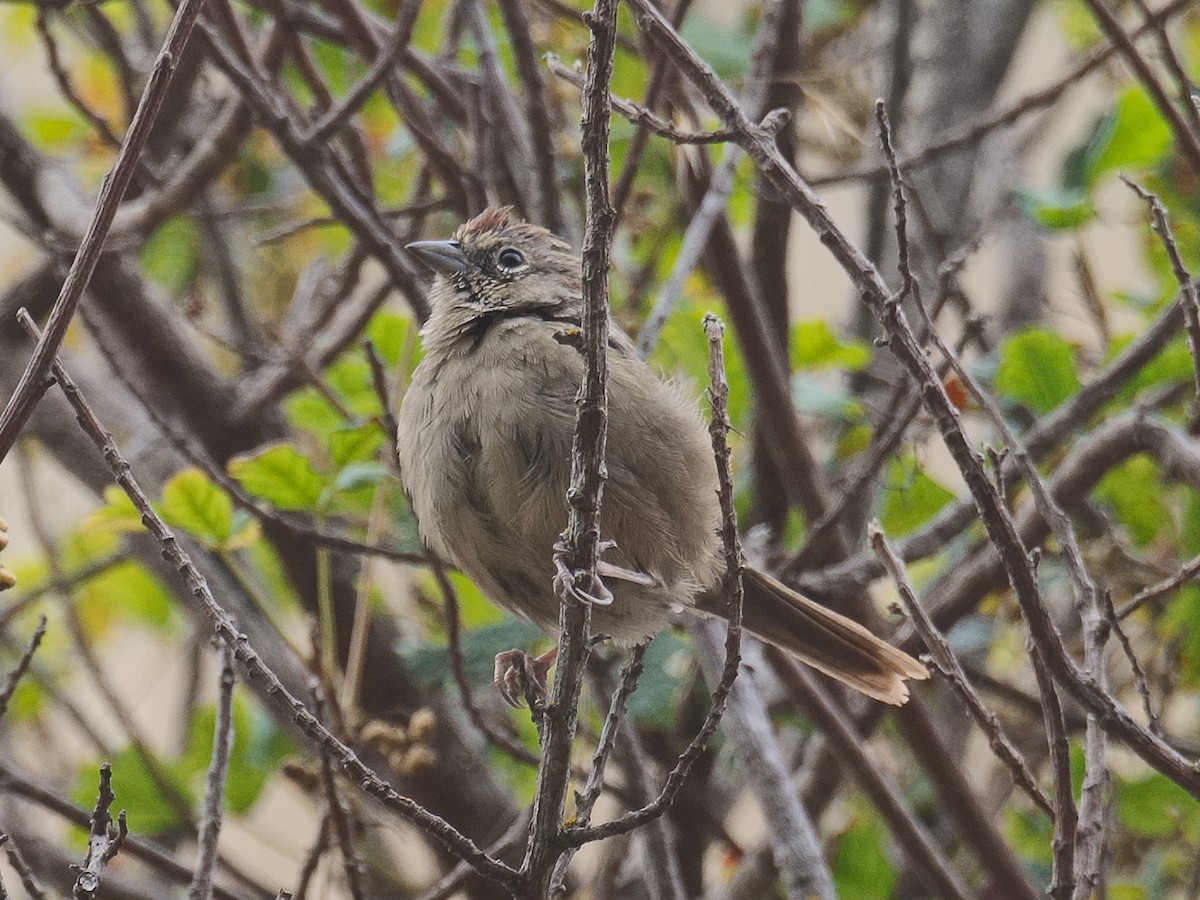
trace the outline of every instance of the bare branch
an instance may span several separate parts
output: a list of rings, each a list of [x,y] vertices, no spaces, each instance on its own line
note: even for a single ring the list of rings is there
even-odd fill
[[[188,893],[188,900],[208,900],[212,895],[212,875],[218,857],[217,850],[222,820],[225,788],[234,737],[233,710],[233,694],[236,681],[234,670],[234,654],[230,645],[222,641],[220,648],[220,670],[212,754],[205,780],[205,793],[203,811],[199,832],[196,868]]]

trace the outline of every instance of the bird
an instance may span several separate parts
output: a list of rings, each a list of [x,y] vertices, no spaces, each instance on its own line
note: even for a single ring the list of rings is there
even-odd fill
[[[546,229],[518,218],[510,207],[492,207],[457,227],[451,239],[410,242],[406,249],[436,273],[428,296],[430,313],[421,330],[424,355],[414,371],[397,416],[396,448],[402,481],[425,545],[466,574],[487,598],[554,634],[558,631],[559,605],[552,552],[566,523],[577,393],[585,366],[577,339],[583,311],[580,260],[570,246]],[[592,630],[625,647],[641,642],[666,627],[680,608],[706,616],[725,617],[716,465],[699,405],[679,381],[662,377],[638,355],[630,338],[613,322],[608,343],[608,426],[601,522],[603,555],[597,571],[604,585],[592,594]],[[856,622],[796,592],[751,564],[743,571],[745,629],[814,668],[881,702],[899,706],[909,698],[906,680],[928,678],[927,669]],[[518,670],[543,691],[554,651],[536,659],[516,650],[496,656],[496,680],[502,696],[515,707],[521,703]]]

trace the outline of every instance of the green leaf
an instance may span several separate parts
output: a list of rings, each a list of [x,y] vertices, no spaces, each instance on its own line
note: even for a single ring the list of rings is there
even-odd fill
[[[329,448],[332,461],[336,467],[340,468],[352,463],[374,461],[379,450],[384,444],[386,439],[382,429],[376,421],[369,421],[359,425],[343,427],[333,432],[329,437]]]
[[[670,730],[675,726],[686,686],[682,677],[690,668],[690,644],[673,631],[664,631],[655,637],[645,654],[645,668],[636,691],[628,701],[629,714],[642,725],[661,730]]]
[[[495,654],[514,648],[531,648],[536,642],[546,640],[546,634],[531,623],[509,615],[502,623],[463,633],[461,641],[467,675],[472,684],[490,684],[494,671]],[[423,645],[400,647],[400,653],[414,676],[428,688],[453,683],[446,647]]]
[[[1092,187],[1103,175],[1120,170],[1143,170],[1154,166],[1162,159],[1172,144],[1172,130],[1141,86],[1134,85],[1122,92],[1113,109],[1101,123],[1085,154],[1084,172],[1086,184]]]
[[[889,535],[901,536],[914,530],[933,518],[956,495],[926,474],[912,457],[893,459],[890,466],[886,486],[886,497],[881,518],[882,525]]]
[[[380,401],[375,389],[369,363],[362,352],[346,353],[326,370],[327,381],[341,399],[345,406],[355,415],[364,417],[380,415],[381,410]]]
[[[329,435],[346,424],[345,417],[327,398],[314,388],[306,387],[291,394],[284,402],[284,411],[290,423],[296,427],[308,431],[317,436],[327,440]]]
[[[861,812],[838,840],[833,862],[833,874],[838,895],[866,900],[889,900],[895,887],[896,873],[886,854],[889,835],[876,815]]]
[[[144,528],[139,513],[129,498],[119,486],[109,485],[104,489],[103,496],[106,504],[85,516],[84,529],[101,531],[110,536],[118,534],[141,532]]]
[[[1046,191],[1034,191],[1026,189],[1019,189],[1015,191],[1017,203],[1026,216],[1037,224],[1049,230],[1068,230],[1077,228],[1092,220],[1097,214],[1089,196],[1078,190]]]
[[[117,563],[80,584],[76,592],[76,605],[85,626],[94,634],[101,633],[114,614],[123,614],[159,630],[173,621],[174,609],[171,594],[157,577],[139,562],[126,561]]]
[[[1046,329],[1031,328],[1016,333],[1006,339],[1000,350],[1000,360],[995,379],[996,390],[1005,398],[1021,404],[1038,413],[1048,413],[1080,388],[1073,348],[1059,335]]]
[[[160,508],[160,513],[171,526],[187,531],[203,543],[211,547],[220,548],[233,536],[233,504],[228,495],[213,483],[205,473],[197,469],[186,469],[172,477],[164,486]]]
[[[410,319],[385,310],[376,313],[371,319],[365,331],[365,337],[372,342],[381,360],[390,368],[396,368],[400,363],[401,357],[413,326]]]
[[[194,283],[199,270],[200,240],[195,220],[180,215],[167,221],[155,231],[143,246],[140,256],[142,269],[149,278],[174,296],[180,294]]]
[[[252,455],[235,458],[229,462],[229,472],[248,492],[269,502],[280,509],[315,511],[320,503],[325,482],[315,471],[309,459],[290,445],[275,445]]]
[[[1200,588],[1193,583],[1182,587],[1168,605],[1162,623],[1163,637],[1177,642],[1180,666],[1179,677],[1181,687],[1193,689],[1200,688]]]
[[[815,319],[798,323],[791,329],[789,340],[793,369],[819,369],[834,368],[858,372],[870,362],[871,352],[866,345],[857,341],[840,341],[826,320]]]
[[[1163,775],[1155,774],[1141,781],[1115,780],[1115,791],[1117,820],[1132,833],[1151,838],[1164,838],[1194,829],[1200,816],[1200,810],[1184,789]]]
[[[357,490],[364,487],[376,485],[386,480],[389,476],[388,470],[382,463],[374,462],[353,463],[344,467],[339,473],[334,483],[335,490],[339,492],[348,492]]]
[[[1040,880],[1044,882],[1049,880],[1053,855],[1051,845],[1053,837],[1053,826],[1040,811],[1009,806],[1004,809],[1004,834],[1007,841],[1023,860],[1037,865],[1044,873]]]
[[[233,700],[233,738],[225,794],[227,808],[235,813],[244,813],[254,804],[266,782],[296,750],[292,742],[258,706],[244,699],[240,693],[235,693]],[[216,713],[215,705],[209,704],[199,707],[194,713],[189,729],[188,747],[177,768],[181,776],[196,786],[198,791],[203,791],[203,778],[211,759]]]
[[[1156,463],[1146,456],[1135,456],[1107,472],[1096,487],[1095,495],[1110,504],[1138,547],[1144,547],[1164,533],[1164,528],[1173,527],[1173,520],[1163,500],[1162,484]]]

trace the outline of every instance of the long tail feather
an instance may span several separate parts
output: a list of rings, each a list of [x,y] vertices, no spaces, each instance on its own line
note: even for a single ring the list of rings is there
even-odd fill
[[[774,578],[748,566],[743,573],[744,592],[743,623],[747,630],[788,652],[807,664],[879,701],[893,705],[902,705],[909,697],[906,679],[925,679],[930,674],[918,661],[882,640],[854,621],[822,606],[794,591]],[[723,604],[711,591],[700,599],[699,608],[706,613],[724,614]]]

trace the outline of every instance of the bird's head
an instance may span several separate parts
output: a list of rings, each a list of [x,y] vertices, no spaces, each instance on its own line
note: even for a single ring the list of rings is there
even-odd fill
[[[555,316],[577,315],[581,304],[579,261],[568,245],[543,228],[518,220],[509,207],[488,209],[459,227],[451,240],[414,242],[406,248],[439,275],[429,296],[434,317],[450,316],[454,320],[544,311]]]

